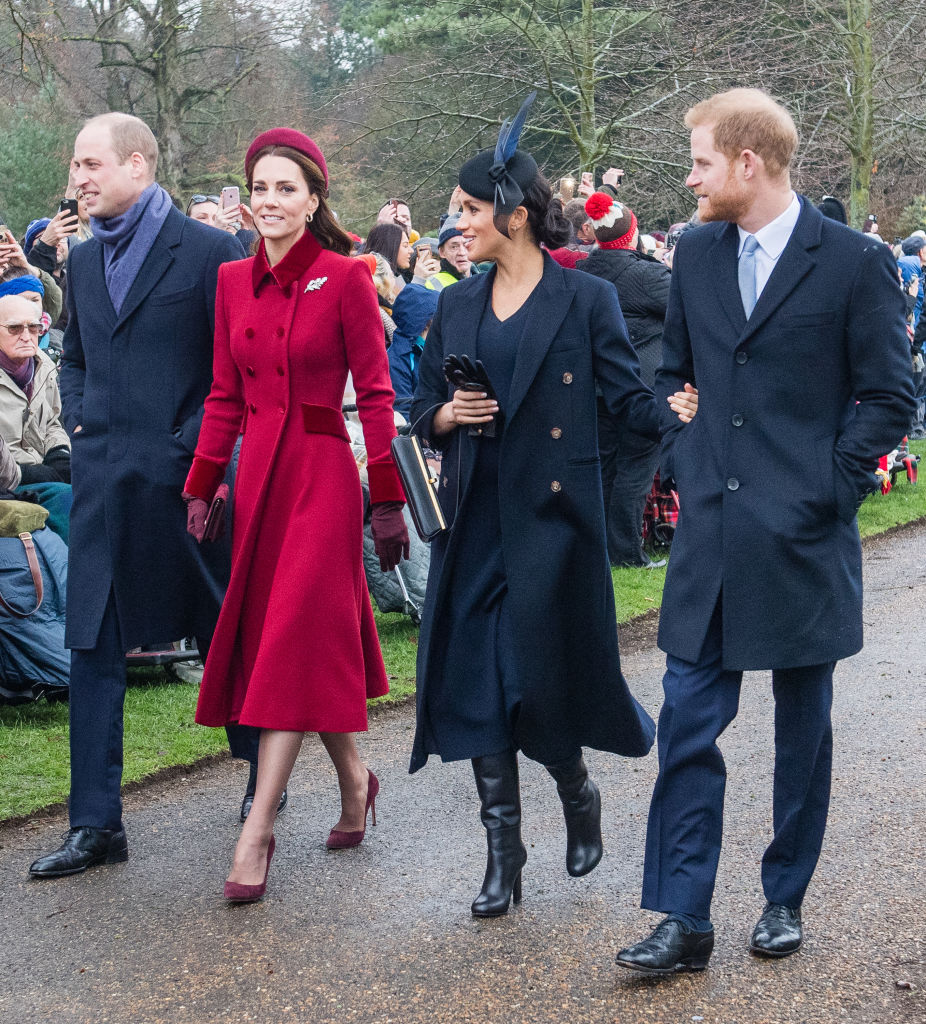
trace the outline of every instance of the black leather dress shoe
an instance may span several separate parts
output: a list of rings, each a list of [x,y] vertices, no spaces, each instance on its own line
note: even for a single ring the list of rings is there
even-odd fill
[[[243,799],[240,810],[240,820],[243,824],[249,815],[253,804],[254,796],[254,792],[247,790]],[[287,804],[288,800],[288,791],[284,788],[277,810],[277,814],[283,811]]]
[[[90,867],[102,864],[112,864],[127,861],[128,851],[125,829],[111,830],[88,827],[76,827],[69,830],[61,847],[56,851],[34,861],[28,870],[32,878],[54,878],[83,872]]]
[[[798,950],[802,944],[803,939],[801,913],[800,908],[795,910],[779,904],[767,903],[764,911],[756,925],[750,941],[750,951],[756,955],[779,958],[790,955]]]
[[[714,945],[714,931],[698,932],[687,930],[681,922],[667,917],[657,926],[649,937],[631,947],[622,950],[617,954],[616,961],[619,966],[644,973],[656,975],[664,975],[687,971],[699,971],[706,968]]]

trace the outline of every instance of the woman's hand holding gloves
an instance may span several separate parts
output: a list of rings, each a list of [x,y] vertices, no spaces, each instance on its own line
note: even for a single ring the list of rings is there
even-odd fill
[[[386,573],[392,571],[403,557],[407,560],[410,556],[410,545],[408,532],[403,513],[404,503],[393,501],[373,503],[372,508],[372,520],[371,527],[376,554],[379,558],[381,570]]]

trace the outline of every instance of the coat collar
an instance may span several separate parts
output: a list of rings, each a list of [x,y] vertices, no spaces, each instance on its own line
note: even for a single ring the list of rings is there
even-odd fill
[[[278,264],[271,268],[266,255],[264,240],[262,238],[252,264],[252,287],[256,298],[268,277],[273,278],[281,289],[288,287],[301,277],[323,251],[322,247],[310,230],[306,230],[302,236],[292,247]]]
[[[736,344],[740,344],[758,330],[782,303],[814,265],[813,250],[820,244],[823,216],[805,197],[799,195],[801,211],[791,236],[763,290],[747,323],[738,285],[738,265],[739,233],[735,223],[727,222],[717,225],[708,260],[720,304],[736,331]]]

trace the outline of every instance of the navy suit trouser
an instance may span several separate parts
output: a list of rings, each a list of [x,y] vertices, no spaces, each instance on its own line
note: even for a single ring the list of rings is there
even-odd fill
[[[85,826],[108,829],[120,829],[122,814],[121,786],[123,765],[123,710],[126,686],[125,646],[122,641],[113,593],[110,590],[95,647],[87,650],[72,650],[69,695],[71,776],[69,814],[71,827]],[[232,755],[256,763],[260,730],[249,726],[232,725],[226,728]],[[204,659],[208,648],[208,640],[198,639]]]
[[[641,907],[647,909],[708,919],[721,847],[726,768],[716,741],[737,714],[743,672],[722,669],[722,629],[719,600],[697,664],[668,656],[664,681],[665,700],[658,722],[659,771],[649,814]],[[773,839],[762,857],[762,882],[766,900],[796,909],[800,906],[820,855],[829,804],[832,756],[831,704],[834,663],[772,671],[775,706],[775,762],[773,792]]]

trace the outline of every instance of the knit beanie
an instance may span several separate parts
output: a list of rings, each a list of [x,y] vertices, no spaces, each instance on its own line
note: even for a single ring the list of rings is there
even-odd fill
[[[595,191],[587,200],[585,206],[586,213],[592,224],[600,248],[609,249],[630,248],[634,233],[637,228],[637,219],[630,209],[607,193]]]

